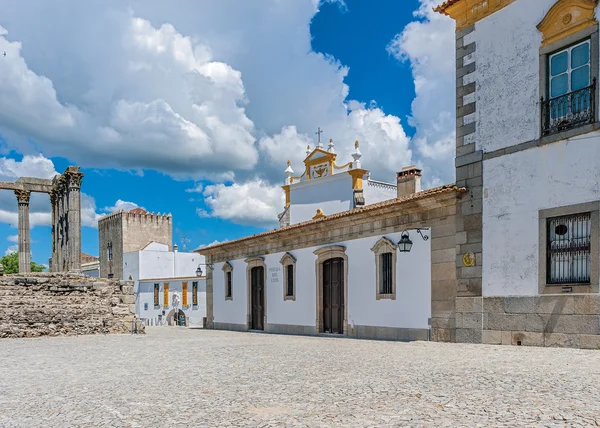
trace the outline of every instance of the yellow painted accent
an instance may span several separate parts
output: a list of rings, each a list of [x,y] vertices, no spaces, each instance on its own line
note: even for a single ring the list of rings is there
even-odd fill
[[[542,46],[546,46],[565,38],[587,28],[599,24],[595,17],[595,8],[599,0],[559,0],[549,11],[537,27],[543,36],[542,42]]]
[[[163,287],[164,289],[164,303],[163,301],[164,306],[168,306],[169,304],[169,283],[165,282]]]
[[[474,254],[472,253],[465,253],[463,257],[463,263],[465,267],[471,267],[475,265],[475,263],[476,259]]]
[[[353,190],[362,190],[363,188],[363,177],[368,171],[364,169],[353,169],[347,172],[352,176],[352,184]]]
[[[284,190],[285,194],[285,207],[287,207],[290,205],[291,201],[290,189],[290,185],[285,185],[281,187]]]
[[[346,164],[339,166],[334,162],[334,168],[339,169],[343,169],[351,166],[352,165],[352,161]]]
[[[321,208],[318,208],[316,212],[316,215],[312,218],[313,220],[321,218],[326,217],[326,216],[323,212]]]
[[[459,0],[455,3],[445,2],[433,10],[442,14],[448,15],[456,21],[456,31],[459,31],[474,24],[498,11],[517,0]]]
[[[182,282],[182,306],[187,306],[188,304],[188,282]]]
[[[359,140],[355,141],[355,148],[358,148],[359,146],[359,141],[357,141]]]
[[[334,173],[333,172],[333,166],[336,160],[337,154],[329,152],[319,148],[315,148],[305,159],[305,173],[307,180],[311,180],[310,167],[324,163],[329,163],[329,168],[330,174]],[[317,151],[324,155],[318,158],[314,159],[310,159]]]

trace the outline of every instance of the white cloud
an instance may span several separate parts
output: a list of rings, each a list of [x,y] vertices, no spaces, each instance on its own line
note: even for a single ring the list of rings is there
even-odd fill
[[[196,210],[196,214],[201,218],[207,218],[211,217],[210,213],[209,213],[205,210],[201,208],[197,208]]]
[[[7,248],[4,253],[4,255],[8,255],[10,254],[18,251],[18,245],[12,245],[8,247]]]
[[[18,243],[18,235],[9,235],[7,238],[7,239],[9,242]]]
[[[113,213],[118,212],[124,210],[124,211],[128,211],[132,210],[136,208],[140,208],[144,209],[137,204],[133,202],[124,201],[120,199],[116,201],[115,205],[111,206],[104,207],[101,211],[108,213]]]
[[[186,188],[185,192],[190,193],[202,193],[203,191],[203,187],[202,183],[196,183],[193,188],[187,189]]]
[[[194,251],[200,250],[200,249],[208,247],[214,245],[226,242],[229,240],[225,239],[220,241],[218,240],[214,240],[213,242],[206,244],[202,244],[197,247]]]
[[[241,224],[253,225],[267,227],[277,225],[277,212],[282,210],[284,203],[284,194],[279,186],[272,186],[261,180],[255,179],[242,184],[235,183],[230,185],[220,184],[207,186],[204,193],[205,202],[210,209],[209,215],[229,220]]]
[[[454,175],[455,127],[455,35],[454,20],[433,11],[439,0],[421,0],[420,8],[414,13],[417,20],[407,25],[389,44],[388,51],[399,60],[410,62],[415,82],[416,97],[413,102],[411,123],[417,130],[414,139],[414,145],[426,166],[424,176],[430,183],[451,180]]]

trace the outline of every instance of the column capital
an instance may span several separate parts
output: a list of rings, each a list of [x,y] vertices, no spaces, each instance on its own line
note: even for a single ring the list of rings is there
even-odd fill
[[[79,172],[74,172],[68,171],[64,174],[67,180],[67,185],[69,190],[74,189],[80,189],[81,185],[81,182],[84,174]]]
[[[17,200],[20,205],[23,204],[29,205],[30,197],[31,192],[27,190],[15,190],[14,192],[17,198]]]

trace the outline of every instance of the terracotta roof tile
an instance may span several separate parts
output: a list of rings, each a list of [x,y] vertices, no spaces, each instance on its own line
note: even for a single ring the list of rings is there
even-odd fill
[[[402,198],[392,199],[358,208],[329,215],[320,218],[299,223],[279,228],[230,241],[223,242],[196,250],[200,254],[220,247],[258,238],[287,232],[288,231],[306,227],[317,223],[330,221],[331,220],[350,216],[355,214],[373,211],[390,206],[401,205],[410,201],[424,199],[438,194],[455,192],[458,193],[463,193],[467,191],[465,187],[458,187],[454,184],[449,184],[422,191]]]
[[[434,11],[440,13],[447,15],[446,10],[449,7],[457,3],[462,0],[448,0],[446,1],[440,5],[434,8]]]

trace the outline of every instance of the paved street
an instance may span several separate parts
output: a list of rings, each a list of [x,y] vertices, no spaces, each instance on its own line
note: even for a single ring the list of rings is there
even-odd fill
[[[0,340],[0,427],[108,426],[112,427],[233,426],[591,426],[600,425],[600,351],[423,343],[402,343],[225,332],[175,328],[150,328],[146,336],[86,336],[62,338]]]

